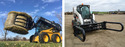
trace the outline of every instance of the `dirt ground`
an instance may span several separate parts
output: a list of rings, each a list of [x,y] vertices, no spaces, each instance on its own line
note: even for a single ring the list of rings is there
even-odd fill
[[[73,35],[73,31],[72,27],[71,22],[73,18],[73,15],[65,15],[65,47],[125,47],[125,29],[121,32],[112,31],[108,30],[99,30],[87,33],[86,34],[86,38],[85,42],[80,41],[80,39],[79,39]],[[108,15],[95,15],[96,20],[97,22],[108,21],[117,22],[121,22],[125,27],[125,15],[111,14],[112,15],[106,14]],[[110,27],[115,28],[119,28],[119,26],[111,25],[107,27]]]

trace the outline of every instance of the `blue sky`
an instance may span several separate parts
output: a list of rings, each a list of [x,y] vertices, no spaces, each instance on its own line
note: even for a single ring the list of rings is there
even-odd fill
[[[125,11],[124,7],[125,9],[125,0],[65,0],[64,2],[65,6],[64,4],[65,12],[72,11],[73,7],[74,7],[83,3],[83,4],[90,5],[90,10],[93,11],[117,11],[119,8],[121,11]],[[72,3],[71,4],[71,2],[72,2]]]
[[[5,19],[7,16],[8,12],[13,11],[25,12],[32,16],[34,18],[36,16],[41,16],[51,21],[56,21],[54,22],[59,23],[59,21],[57,17],[54,15],[59,14],[61,15],[62,11],[62,0],[0,0],[0,21],[1,25],[0,26],[0,30],[2,30],[3,31],[4,26],[3,25],[3,21],[4,23]],[[33,30],[29,30],[29,34],[25,35],[22,35],[11,32],[8,33],[7,37],[13,37],[17,35],[21,35],[20,36],[28,38],[35,33],[35,29],[31,29]],[[0,31],[0,35],[1,37],[0,38],[4,37],[2,36],[2,32]],[[4,20],[2,20],[3,18]]]

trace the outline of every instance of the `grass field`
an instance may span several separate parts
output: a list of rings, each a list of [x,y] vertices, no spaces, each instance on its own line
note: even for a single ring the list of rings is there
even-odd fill
[[[0,47],[61,47],[62,45],[62,43],[52,43],[54,42],[46,43],[31,43],[28,41],[0,41]]]

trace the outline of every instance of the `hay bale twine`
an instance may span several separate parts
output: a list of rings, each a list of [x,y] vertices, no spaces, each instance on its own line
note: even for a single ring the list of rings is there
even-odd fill
[[[32,29],[31,28],[32,23],[33,25],[32,17],[27,14],[23,12],[20,12],[12,11],[8,13],[8,16],[4,26],[4,29],[7,30],[17,33],[22,34],[28,34],[28,30]],[[30,25],[30,26],[29,27],[29,25]]]

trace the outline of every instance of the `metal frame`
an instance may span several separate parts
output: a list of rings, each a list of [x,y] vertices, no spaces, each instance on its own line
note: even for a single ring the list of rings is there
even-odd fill
[[[24,27],[24,28],[28,29],[32,29],[33,27],[33,23],[35,22],[31,21],[33,20],[22,14],[18,14],[17,14],[15,17],[14,22],[14,24],[18,26]],[[17,22],[25,24],[27,26],[23,26],[16,24],[15,24],[15,22]],[[21,16],[23,16],[27,18],[26,20],[21,18],[17,18],[18,15]],[[16,19],[18,19],[26,21],[26,23],[20,21],[16,21]]]

